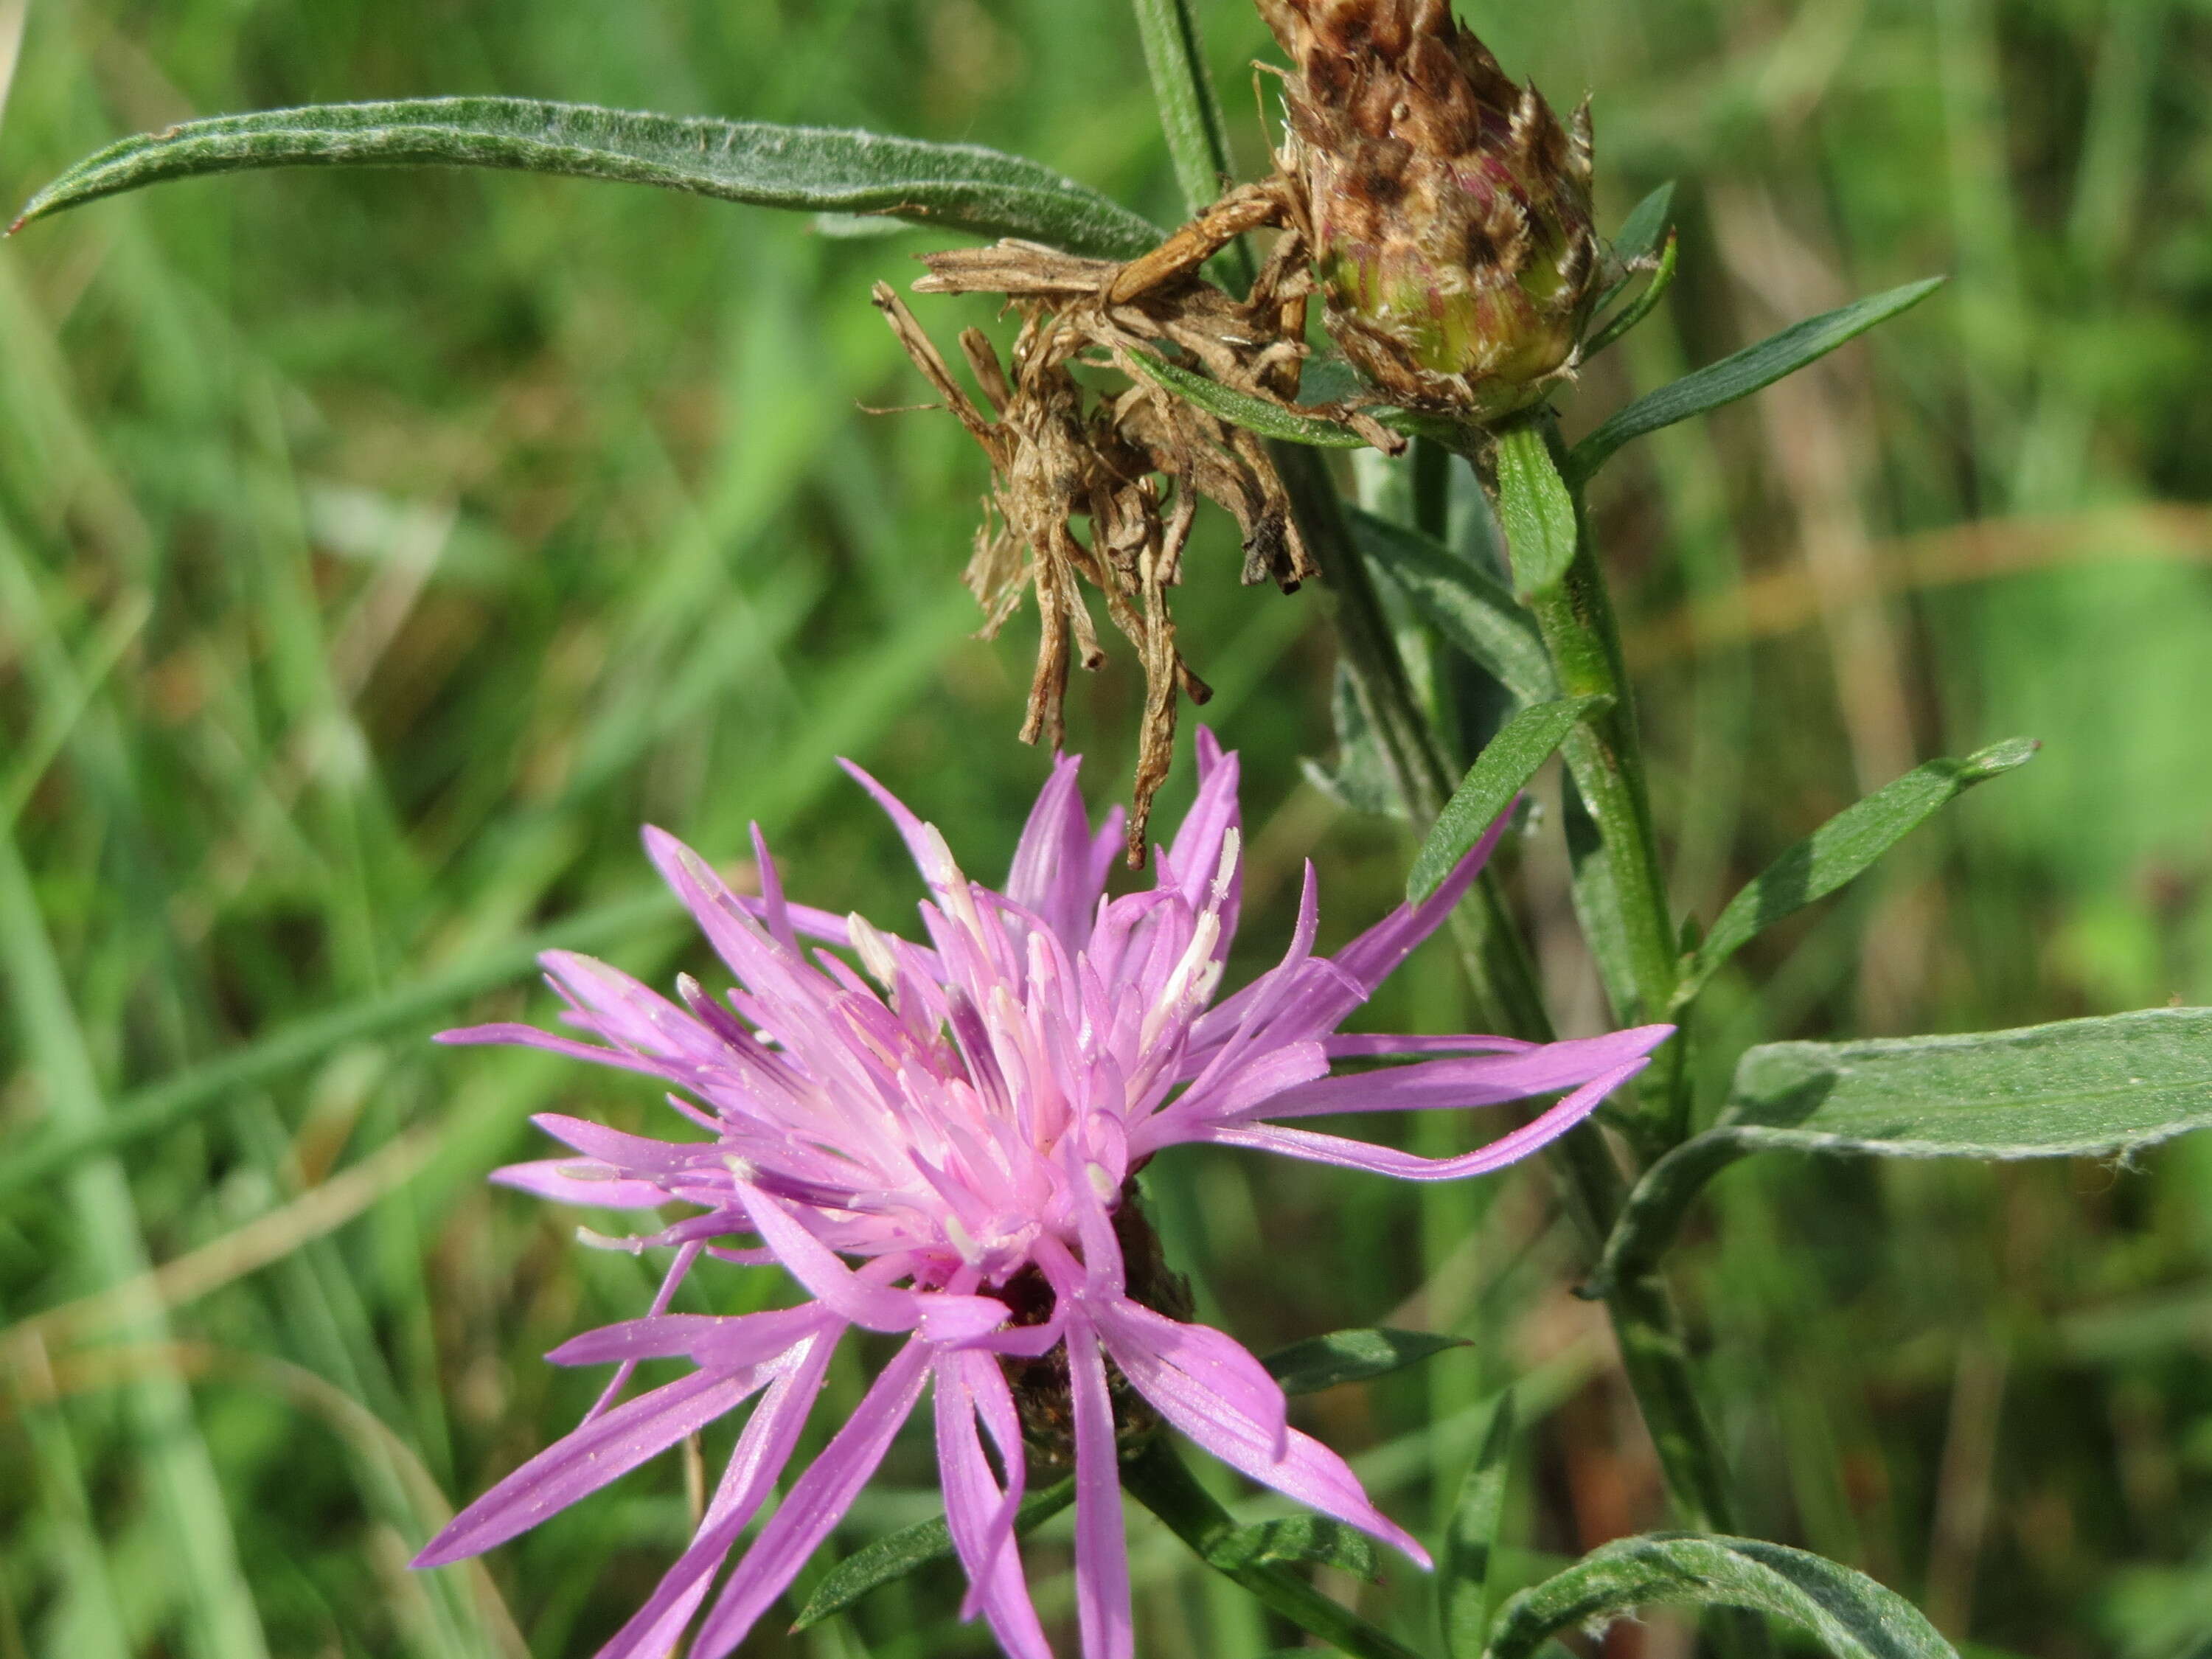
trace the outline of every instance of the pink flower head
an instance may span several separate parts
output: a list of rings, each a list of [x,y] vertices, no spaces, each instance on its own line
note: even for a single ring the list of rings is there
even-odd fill
[[[650,1074],[684,1091],[669,1102],[700,1138],[662,1141],[550,1113],[535,1121],[575,1155],[499,1170],[495,1179],[555,1200],[599,1206],[696,1211],[631,1245],[673,1247],[668,1276],[648,1316],[584,1334],[549,1356],[557,1364],[617,1365],[615,1379],[585,1423],[473,1503],[421,1553],[418,1566],[453,1562],[508,1539],[757,1395],[691,1544],[599,1659],[665,1655],[706,1602],[718,1572],[783,1471],[838,1340],[853,1326],[907,1340],[724,1579],[694,1638],[694,1659],[728,1655],[843,1516],[926,1389],[931,1390],[949,1534],[971,1584],[963,1614],[981,1613],[1014,1659],[1050,1659],[1012,1534],[1026,1461],[1019,1405],[1003,1361],[1047,1361],[1064,1387],[1076,1480],[1078,1614],[1085,1659],[1128,1659],[1133,1647],[1109,1364],[1160,1419],[1249,1476],[1427,1562],[1419,1545],[1374,1507],[1342,1459],[1287,1424],[1282,1389],[1241,1345],[1137,1300],[1114,1220],[1132,1170],[1168,1146],[1211,1140],[1417,1180],[1448,1179],[1500,1168],[1565,1132],[1644,1066],[1668,1025],[1542,1045],[1498,1037],[1339,1036],[1337,1028],[1450,912],[1498,839],[1496,825],[1430,900],[1401,907],[1331,958],[1314,956],[1317,902],[1309,865],[1291,945],[1279,966],[1217,1003],[1241,893],[1236,759],[1200,732],[1198,797],[1146,890],[1109,899],[1103,890],[1121,837],[1119,811],[1096,833],[1084,817],[1073,758],[1057,762],[1022,835],[1003,892],[969,881],[939,834],[859,770],[848,768],[892,817],[927,881],[926,945],[787,901],[757,830],[761,896],[734,895],[696,854],[651,829],[647,848],[739,983],[721,1000],[684,976],[678,1005],[592,958],[550,951],[543,965],[589,1043],[511,1024],[447,1033],[446,1042],[522,1043]],[[1567,1091],[1534,1121],[1461,1157],[1432,1160],[1291,1125],[1317,1114],[1486,1105]],[[676,1286],[702,1257],[781,1264],[811,1299],[791,1309],[726,1318],[665,1312]],[[679,1379],[614,1405],[640,1360],[690,1359]],[[1421,1056],[1394,1068],[1332,1076],[1334,1059]],[[807,939],[848,948],[855,967]]]

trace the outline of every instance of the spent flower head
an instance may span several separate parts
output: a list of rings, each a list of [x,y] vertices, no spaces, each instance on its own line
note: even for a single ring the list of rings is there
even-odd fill
[[[738,982],[724,998],[684,976],[675,1002],[591,957],[551,951],[544,965],[586,1041],[511,1024],[447,1033],[447,1042],[521,1043],[659,1079],[689,1138],[653,1139],[554,1114],[536,1121],[572,1155],[500,1170],[503,1182],[567,1204],[686,1212],[627,1244],[673,1251],[660,1293],[645,1316],[583,1334],[553,1352],[556,1364],[614,1365],[614,1380],[581,1425],[471,1504],[417,1559],[423,1566],[459,1559],[508,1539],[749,1401],[753,1408],[689,1547],[599,1659],[665,1655],[705,1607],[691,1654],[728,1655],[839,1522],[926,1391],[930,1393],[949,1532],[971,1585],[967,1601],[1015,1659],[1049,1659],[1012,1531],[1030,1459],[1074,1466],[1079,1623],[1085,1659],[1127,1659],[1133,1647],[1118,1462],[1164,1424],[1252,1478],[1423,1560],[1420,1546],[1375,1507],[1340,1457],[1287,1424],[1284,1393],[1255,1357],[1225,1334],[1194,1323],[1133,1201],[1132,1172],[1167,1146],[1205,1140],[1424,1181],[1496,1170],[1566,1131],[1643,1066],[1669,1026],[1541,1045],[1491,1036],[1346,1036],[1338,1028],[1454,907],[1496,840],[1496,827],[1430,900],[1401,908],[1329,958],[1316,955],[1316,894],[1309,866],[1292,939],[1280,963],[1226,998],[1218,995],[1241,894],[1237,761],[1200,732],[1199,793],[1147,890],[1107,897],[1121,815],[1094,832],[1079,800],[1074,759],[1056,761],[1000,890],[969,880],[935,830],[855,769],[896,823],[927,883],[923,944],[788,901],[756,831],[763,893],[743,897],[672,836],[648,830],[647,848]],[[1461,1156],[1433,1160],[1301,1126],[1316,1115],[1488,1105],[1567,1091],[1528,1123]],[[855,1327],[906,1340],[716,1588],[714,1582],[784,1471],[839,1341]],[[667,1312],[679,1283],[704,1259],[781,1265],[805,1294],[796,1307],[727,1317]],[[688,1359],[689,1374],[616,1403],[641,1360]],[[1384,1058],[1407,1064],[1335,1075],[1333,1061]]]

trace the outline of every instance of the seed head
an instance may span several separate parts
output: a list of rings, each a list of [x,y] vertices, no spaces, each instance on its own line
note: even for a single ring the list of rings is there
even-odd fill
[[[1534,88],[1517,86],[1474,34],[1455,23],[1447,0],[1256,0],[1261,15],[1296,65],[1286,90],[1291,132],[1284,164],[1305,188],[1312,248],[1331,334],[1348,357],[1395,403],[1486,422],[1534,404],[1571,370],[1600,287],[1601,246],[1591,224],[1591,137],[1586,102],[1565,125]]]

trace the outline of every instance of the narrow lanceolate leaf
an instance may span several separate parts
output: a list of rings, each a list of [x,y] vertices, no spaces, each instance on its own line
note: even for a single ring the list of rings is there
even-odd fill
[[[1605,1250],[1594,1287],[1601,1290],[1648,1268],[1665,1252],[1704,1182],[1735,1159],[1764,1150],[1992,1160],[2127,1154],[2212,1123],[2212,1009],[2154,1009],[2004,1031],[1836,1043],[1788,1042],[1751,1048],[1739,1062],[1728,1108],[1717,1123],[1654,1163],[1632,1191]]]
[[[1534,619],[1501,584],[1424,533],[1352,507],[1346,509],[1350,527],[1363,552],[1404,592],[1424,618],[1452,645],[1487,672],[1524,704],[1549,701],[1557,696],[1553,672]]]
[[[1429,1333],[1373,1328],[1341,1330],[1296,1343],[1267,1356],[1261,1363],[1288,1395],[1310,1394],[1353,1382],[1367,1381],[1399,1370],[1451,1348],[1466,1346],[1465,1339]]]
[[[1126,356],[1137,371],[1181,398],[1230,422],[1271,438],[1316,447],[1348,448],[1366,447],[1369,441],[1347,425],[1317,416],[1305,416],[1224,386],[1194,371],[1146,352],[1132,350]]]
[[[1815,1554],[1762,1541],[1721,1536],[1657,1534],[1618,1540],[1594,1551],[1562,1573],[1517,1595],[1504,1610],[1486,1659],[1520,1659],[1537,1654],[1558,1632],[1597,1627],[1645,1605],[1735,1607],[1768,1613],[1802,1627],[1836,1659],[1957,1659],[1956,1651],[1909,1602],[1864,1575]]]
[[[1847,808],[1806,839],[1787,850],[1729,902],[1688,963],[1676,1006],[1686,1004],[1719,966],[1756,934],[1788,915],[1838,890],[1872,865],[1905,836],[1965,790],[2025,764],[2040,747],[2034,739],[2015,738],[1990,746],[1963,759],[1934,760]]]
[[[1445,1659],[1479,1659],[1487,1626],[1491,1571],[1502,1523],[1516,1419],[1513,1399],[1510,1391],[1502,1395],[1488,1425],[1481,1447],[1466,1478],[1454,1507],[1439,1565],[1439,1600]]]
[[[1039,163],[975,145],[935,143],[872,133],[631,112],[521,99],[472,97],[313,106],[196,120],[121,141],[78,163],[31,200],[15,226],[71,206],[157,182],[207,173],[298,165],[460,165],[516,169],[660,185],[756,205],[820,211],[879,214],[986,236],[1019,236],[1099,258],[1131,258],[1158,242],[1162,233],[1139,216]]]
[[[869,1591],[934,1561],[951,1559],[954,1553],[946,1522],[941,1516],[878,1539],[838,1564],[822,1581],[799,1614],[791,1628],[800,1631],[845,1610]],[[1017,1534],[1026,1534],[1073,1503],[1074,1486],[1072,1476],[1025,1497],[1014,1522]]]
[[[1516,593],[1525,599],[1555,587],[1565,575],[1576,553],[1577,529],[1572,499],[1553,459],[1542,424],[1531,420],[1498,434],[1496,451],[1497,497],[1499,518],[1507,541]]]
[[[1407,890],[1409,901],[1418,903],[1431,896],[1580,721],[1611,706],[1612,697],[1600,695],[1537,704],[1518,711],[1484,750],[1441,813],[1412,865]]]
[[[1909,284],[1800,323],[1759,343],[1653,392],[1614,415],[1576,446],[1570,458],[1570,470],[1578,481],[1587,481],[1623,446],[1637,438],[1751,394],[1819,359],[1881,322],[1911,307],[1941,286],[1945,279],[1939,277]]]
[[[1376,1550],[1370,1539],[1340,1522],[1321,1516],[1300,1515],[1239,1527],[1210,1544],[1203,1555],[1208,1565],[1225,1573],[1269,1565],[1316,1565],[1331,1566],[1371,1582],[1379,1577]]]

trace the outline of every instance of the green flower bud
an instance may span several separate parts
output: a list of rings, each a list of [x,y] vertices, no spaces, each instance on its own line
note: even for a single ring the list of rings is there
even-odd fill
[[[1540,402],[1555,382],[1571,374],[1600,287],[1601,248],[1592,225],[1590,135],[1587,102],[1564,125],[1535,88],[1517,87],[1477,39],[1454,21],[1448,0],[1257,0],[1260,11],[1297,67],[1286,87],[1291,134],[1285,165],[1304,187],[1313,257],[1331,337],[1392,403],[1487,422]]]

